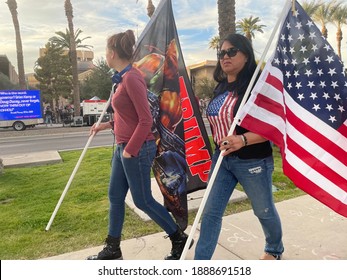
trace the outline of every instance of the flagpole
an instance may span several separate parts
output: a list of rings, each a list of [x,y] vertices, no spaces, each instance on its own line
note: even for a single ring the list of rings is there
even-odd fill
[[[257,65],[257,67],[254,73],[246,91],[241,102],[228,134],[228,136],[232,135],[235,129],[237,123],[239,112],[246,102],[257,77],[261,67],[265,59],[265,57],[272,43],[274,37],[279,27],[283,22],[286,14],[287,14],[289,9],[291,5],[291,0],[287,0],[286,4],[283,9],[269,39],[267,44],[261,57]],[[184,260],[192,240],[203,211],[210,192],[214,183],[216,177],[221,163],[223,159],[222,153],[220,153],[210,178],[202,200],[200,204],[199,208],[192,226],[186,243],[180,258],[180,260]]]
[[[76,165],[72,173],[58,202],[45,229],[47,231],[49,230],[52,223],[60,207],[69,188],[79,168],[82,161],[91,142],[95,134],[94,132],[92,135],[90,135],[88,140],[84,148]],[[111,102],[112,93],[114,92],[114,88],[116,84],[115,83],[112,87],[111,93],[109,98],[96,124],[97,128],[100,124],[105,114],[107,109],[109,106]]]

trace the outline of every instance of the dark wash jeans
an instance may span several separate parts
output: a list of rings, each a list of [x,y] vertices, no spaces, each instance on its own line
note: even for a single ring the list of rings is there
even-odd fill
[[[195,252],[195,260],[211,259],[217,244],[222,224],[222,219],[225,209],[235,187],[239,181],[251,202],[254,213],[260,221],[265,237],[265,246],[264,251],[272,254],[281,255],[283,251],[281,222],[273,201],[272,188],[272,174],[274,167],[273,156],[260,159],[241,159],[235,156],[226,156],[223,159],[205,206],[201,224],[200,235]],[[211,175],[217,161],[220,151],[218,150],[214,153],[210,176]]]
[[[112,168],[109,189],[109,199],[110,203],[109,220],[109,235],[116,237],[121,237],[125,213],[125,198],[129,189],[136,207],[144,212],[163,229],[166,233],[170,235],[176,232],[177,226],[173,219],[165,207],[159,203],[153,198],[151,190],[151,180],[150,176],[151,168],[156,152],[156,145],[154,140],[152,141],[146,141],[143,145],[137,157],[127,158],[123,158],[123,150],[127,144],[121,144],[117,145],[115,153],[112,160]]]

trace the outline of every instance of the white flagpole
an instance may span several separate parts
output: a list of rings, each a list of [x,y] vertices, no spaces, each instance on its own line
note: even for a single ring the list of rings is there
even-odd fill
[[[256,69],[253,75],[249,85],[244,95],[231,127],[229,131],[228,136],[232,135],[235,129],[240,109],[243,107],[247,100],[252,88],[256,78],[265,59],[265,57],[272,43],[274,37],[280,25],[284,20],[285,16],[288,12],[291,5],[291,0],[287,0],[287,2],[283,9],[269,39],[264,51],[259,61]],[[206,203],[208,197],[213,185],[222,161],[223,159],[222,153],[220,153],[210,178],[202,200],[197,213],[186,243],[183,252],[182,252],[180,260],[184,260],[192,240]]]
[[[68,190],[79,168],[82,161],[91,142],[95,134],[94,132],[92,135],[90,135],[88,140],[72,173],[58,202],[45,229],[47,231],[49,230],[52,223],[59,209]],[[114,92],[114,88],[116,84],[115,83],[112,87],[111,93],[109,98],[96,124],[97,128],[100,124],[105,114],[107,109],[109,106],[111,102],[112,93]]]

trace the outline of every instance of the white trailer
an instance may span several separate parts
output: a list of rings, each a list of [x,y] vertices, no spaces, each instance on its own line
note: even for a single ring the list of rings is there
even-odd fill
[[[44,123],[42,114],[42,110],[40,94],[40,90],[4,90],[0,92],[0,128],[7,128],[11,127],[15,130],[18,131],[24,130],[28,127],[33,127],[38,124]]]
[[[92,125],[96,122],[97,122],[104,109],[107,104],[107,100],[95,99],[93,98],[89,100],[84,100],[82,103],[83,116],[83,120],[86,125]],[[101,121],[108,121],[110,120],[110,116],[109,114],[105,114],[104,119]]]
[[[0,119],[0,128],[8,128],[12,127],[14,130],[19,131],[24,130],[28,127],[36,127],[34,126],[40,124],[44,123],[44,119],[43,118],[40,118],[36,119],[22,119],[7,121],[1,121]]]

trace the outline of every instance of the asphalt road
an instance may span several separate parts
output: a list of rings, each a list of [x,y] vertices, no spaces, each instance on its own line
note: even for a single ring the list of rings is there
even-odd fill
[[[64,127],[61,125],[56,125],[50,126],[40,125],[33,128],[27,129],[23,131],[15,131],[12,129],[0,129],[0,156],[3,155],[17,154],[53,150],[70,150],[83,149],[85,146],[89,138],[89,131],[90,127]],[[103,131],[97,134],[92,140],[89,147],[109,146],[113,145],[114,137],[110,130],[108,131]]]
[[[90,127],[86,126],[82,127],[74,127],[66,126],[64,127],[60,124],[53,124],[52,126],[43,124],[44,125],[38,125],[33,128],[28,128],[23,131],[15,131],[11,128],[0,128],[0,157],[3,155],[20,154],[34,152],[39,152],[51,150],[70,150],[83,149],[85,146],[89,138],[89,133]],[[110,130],[100,132],[93,138],[89,147],[112,146],[114,141],[114,137]],[[205,126],[209,135],[211,135],[210,127],[205,117],[204,119]]]

